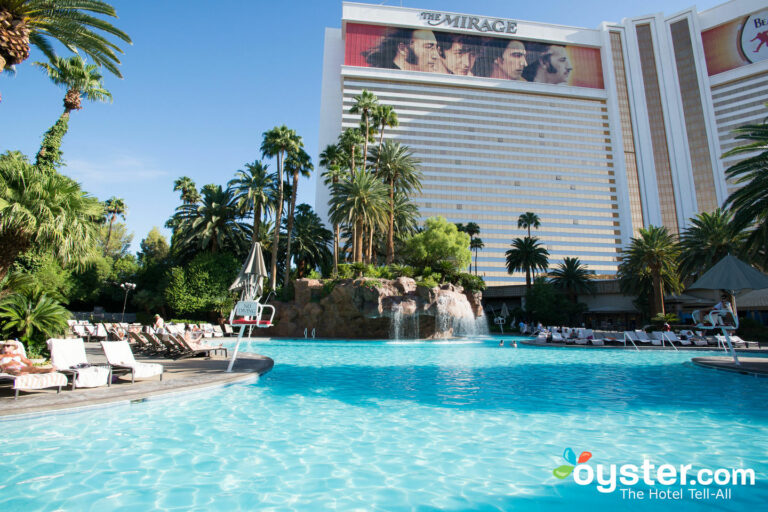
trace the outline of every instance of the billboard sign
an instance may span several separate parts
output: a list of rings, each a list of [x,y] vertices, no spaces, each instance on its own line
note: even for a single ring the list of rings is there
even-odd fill
[[[701,33],[708,73],[710,76],[768,59],[768,9],[757,13],[732,20],[724,24],[706,30]]]
[[[507,30],[517,30],[517,23],[507,20],[443,14],[443,13],[420,13],[428,25],[423,28],[402,28],[352,23],[346,25],[345,65],[414,71],[577,86],[603,89],[604,85],[600,52],[598,48],[548,43],[500,37],[496,34],[508,34]],[[484,35],[432,30],[431,26],[469,28]]]

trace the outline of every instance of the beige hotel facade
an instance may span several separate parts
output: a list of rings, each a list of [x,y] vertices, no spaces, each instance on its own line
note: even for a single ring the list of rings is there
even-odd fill
[[[677,234],[697,212],[710,211],[723,204],[731,188],[723,171],[733,162],[720,157],[736,143],[731,131],[742,124],[764,120],[768,115],[763,105],[768,99],[768,4],[763,0],[735,0],[701,12],[693,8],[672,14],[639,15],[592,29],[528,22],[513,18],[515,12],[474,15],[344,2],[341,28],[326,28],[319,147],[333,144],[341,130],[359,126],[359,116],[349,112],[355,98],[365,88],[396,109],[400,125],[385,132],[385,137],[407,144],[419,159],[424,176],[422,193],[414,198],[423,218],[440,215],[452,222],[477,222],[485,246],[478,256],[479,272],[490,286],[524,283],[524,276],[507,274],[504,255],[513,238],[525,235],[517,226],[518,215],[531,210],[539,215],[542,226],[534,232],[549,251],[552,266],[566,257],[577,257],[600,276],[615,275],[621,251],[642,226],[663,225]],[[329,192],[318,180],[315,209],[327,220]],[[507,65],[524,50],[526,69],[521,77]]]

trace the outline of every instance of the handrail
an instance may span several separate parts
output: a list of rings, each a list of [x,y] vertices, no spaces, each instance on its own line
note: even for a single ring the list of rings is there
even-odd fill
[[[665,338],[676,351],[680,351],[679,350],[674,344],[672,339],[671,338],[671,334],[667,332],[662,332],[662,346]]]
[[[714,330],[719,329],[722,333],[728,346],[728,350],[733,358],[736,365],[739,366],[740,362],[737,356],[730,337],[729,332],[738,329],[739,324],[737,316],[728,308],[711,310],[708,315],[709,325],[702,322],[697,323],[697,327],[703,330]],[[730,316],[733,325],[725,325],[724,318]],[[693,316],[696,321],[699,321],[700,312],[695,310]]]
[[[624,344],[626,347],[626,343],[627,337],[638,352],[639,350],[639,349],[637,345],[635,343],[631,336],[630,337],[626,331],[624,333]]]

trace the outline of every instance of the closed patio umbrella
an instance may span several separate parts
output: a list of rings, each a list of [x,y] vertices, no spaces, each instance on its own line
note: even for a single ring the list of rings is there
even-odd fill
[[[728,290],[734,297],[734,301],[737,296],[753,290],[768,288],[768,276],[739,259],[729,254],[707,271],[693,284],[686,289],[691,290]],[[722,329],[727,341],[735,363],[740,364],[732,346],[731,341],[726,329]]]
[[[234,290],[242,289],[240,300],[252,300],[257,297],[260,297],[263,292],[263,281],[267,274],[260,243],[256,242],[253,245],[250,253],[234,282],[229,289]]]

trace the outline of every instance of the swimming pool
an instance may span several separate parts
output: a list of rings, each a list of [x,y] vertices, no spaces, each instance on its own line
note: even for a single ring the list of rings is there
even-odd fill
[[[161,400],[41,418],[0,421],[6,436],[0,448],[0,510],[147,510],[151,509],[274,510],[576,510],[617,508],[631,510],[760,510],[768,500],[768,380],[693,367],[689,362],[692,352],[674,352],[498,347],[498,337],[440,342],[269,341],[248,343],[245,349],[275,358],[275,369],[256,382]],[[623,498],[619,492],[599,493],[593,485],[577,485],[572,476],[559,481],[551,471],[566,462],[561,455],[566,448],[593,453],[589,465],[661,463],[708,468],[753,468],[757,476],[755,486],[733,486],[730,500],[701,499],[645,500]]]

